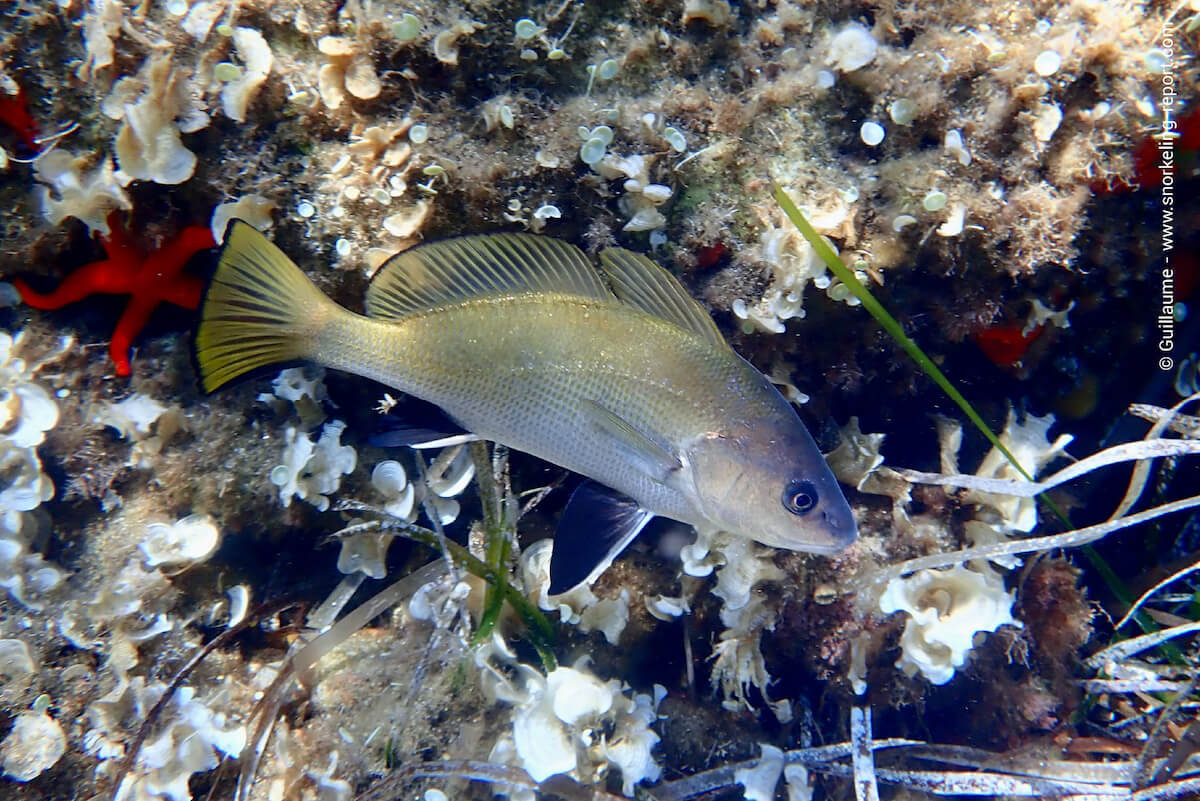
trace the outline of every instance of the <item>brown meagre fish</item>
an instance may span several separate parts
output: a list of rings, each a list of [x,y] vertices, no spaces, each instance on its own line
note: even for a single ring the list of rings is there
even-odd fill
[[[852,513],[819,450],[792,407],[760,372],[730,349],[709,316],[674,277],[646,257],[621,248],[602,250],[598,269],[574,246],[551,238],[527,234],[472,235],[425,244],[396,255],[381,268],[367,291],[364,316],[341,307],[321,293],[289,258],[249,224],[233,220],[203,305],[194,347],[204,389],[210,392],[251,369],[299,359],[365,376],[437,405],[466,432],[534,455],[592,479],[574,492],[555,537],[550,592],[559,593],[601,573],[654,515],[732,532],[771,546],[827,554],[838,552],[857,537]]]

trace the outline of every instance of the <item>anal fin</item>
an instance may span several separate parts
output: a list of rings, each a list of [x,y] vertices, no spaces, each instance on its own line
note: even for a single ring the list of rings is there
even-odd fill
[[[636,501],[593,481],[585,481],[572,494],[556,530],[550,566],[550,583],[548,594],[553,595],[570,591],[582,583],[591,581],[598,577],[629,544],[655,515],[641,508]]]
[[[377,447],[409,447],[417,450],[449,447],[479,440],[476,435],[468,433],[455,434],[427,429],[401,426],[370,436],[369,443]]]
[[[379,431],[371,435],[368,441],[376,447],[407,447],[419,449],[447,447],[477,440],[477,436],[465,429],[439,407],[430,403],[410,398],[399,413],[391,413]]]

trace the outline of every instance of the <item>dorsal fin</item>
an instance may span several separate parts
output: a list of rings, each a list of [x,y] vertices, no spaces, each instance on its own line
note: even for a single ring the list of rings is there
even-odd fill
[[[602,269],[610,281],[613,290],[620,300],[649,314],[666,320],[715,344],[728,347],[709,314],[685,289],[675,277],[644,255],[616,247],[603,250],[600,254]]]
[[[578,248],[557,239],[527,234],[500,234],[464,236],[421,245],[394,256],[382,266],[367,290],[365,302],[366,313],[373,317],[393,319],[474,298],[512,294],[552,292],[607,299],[613,298],[595,268]]]

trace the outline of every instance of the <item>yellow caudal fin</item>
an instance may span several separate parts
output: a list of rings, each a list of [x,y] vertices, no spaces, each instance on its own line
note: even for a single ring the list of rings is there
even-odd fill
[[[306,358],[311,352],[321,325],[340,309],[318,289],[288,257],[255,228],[240,219],[229,224],[216,271],[205,293],[194,339],[194,357],[204,392],[211,392],[247,372],[274,364]]]

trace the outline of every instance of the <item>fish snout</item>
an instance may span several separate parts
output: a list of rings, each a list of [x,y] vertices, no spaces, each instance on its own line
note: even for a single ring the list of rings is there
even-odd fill
[[[848,505],[843,505],[842,508],[826,509],[822,511],[824,521],[833,543],[838,551],[850,545],[857,539],[857,524]]]

